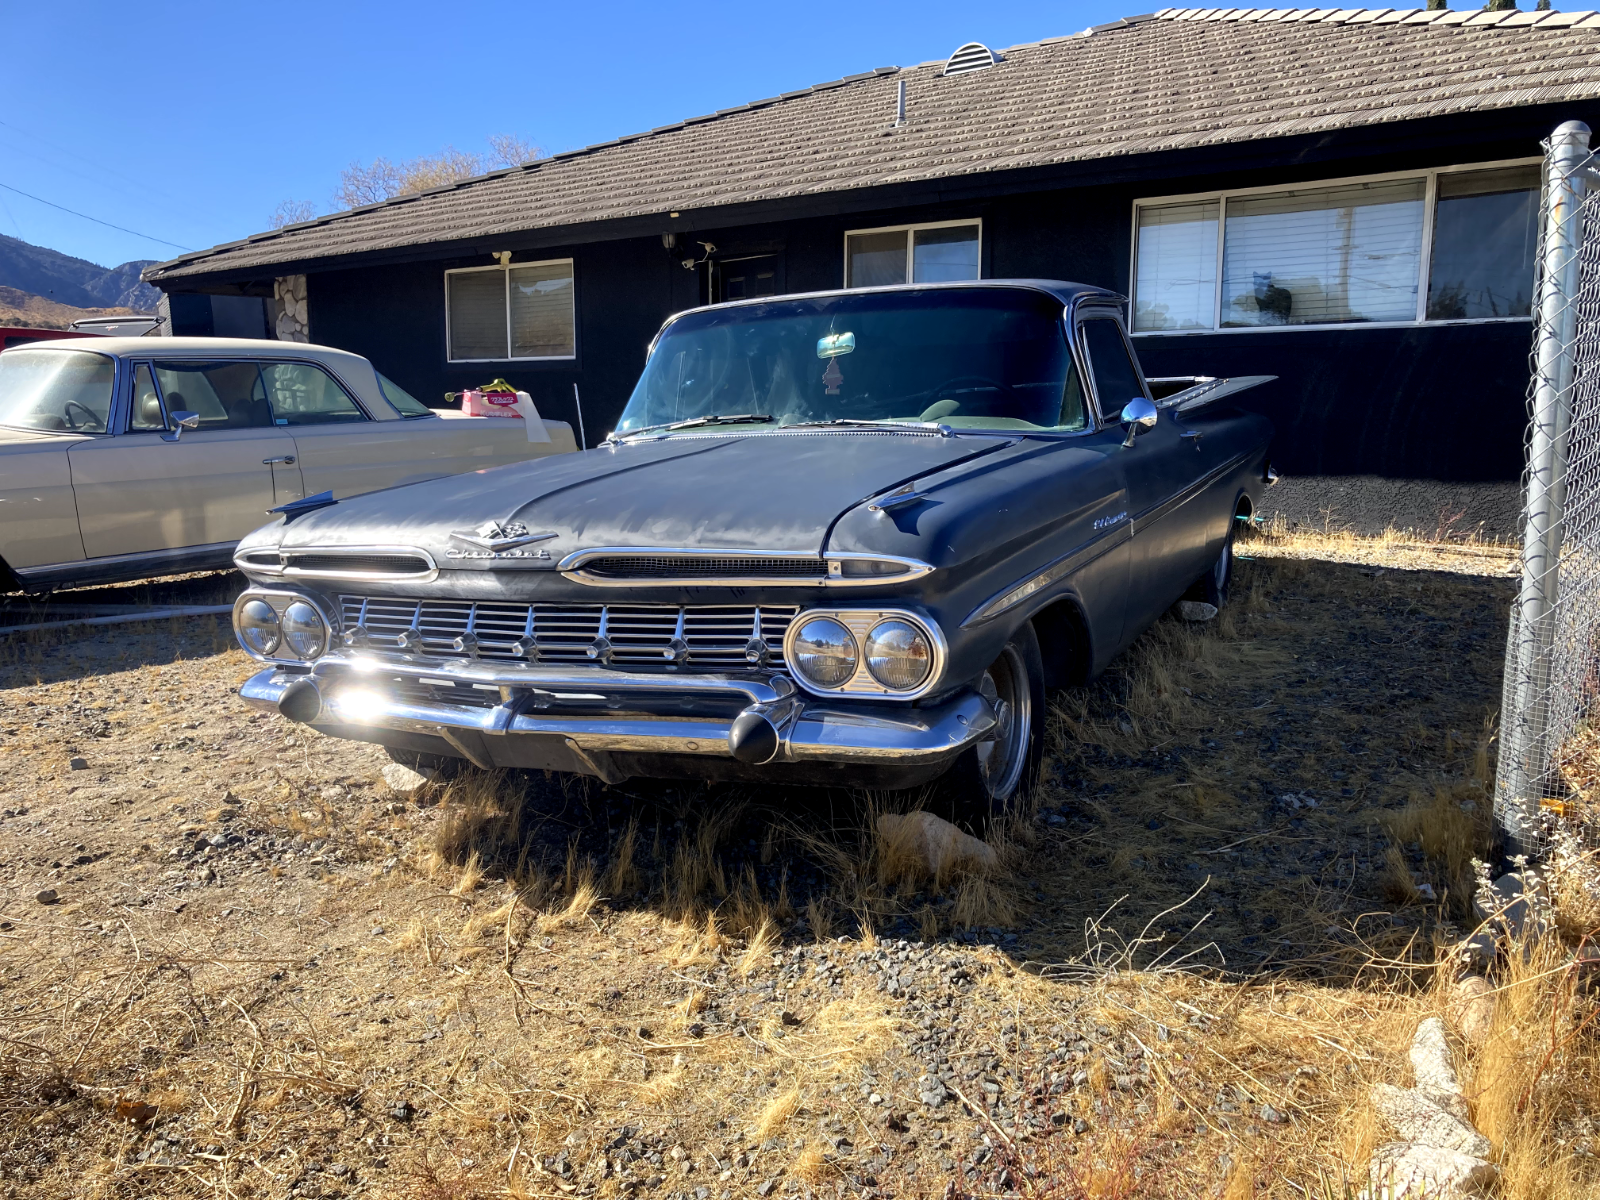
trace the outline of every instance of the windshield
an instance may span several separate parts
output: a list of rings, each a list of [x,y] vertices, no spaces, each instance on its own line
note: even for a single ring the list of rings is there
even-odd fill
[[[961,288],[786,299],[688,314],[665,329],[618,424],[617,433],[715,416],[750,415],[768,429],[828,421],[928,421],[960,428],[1076,430],[1086,426],[1083,392],[1064,337],[1061,302],[1045,294],[1014,288]]]
[[[113,392],[114,360],[92,352],[27,348],[0,352],[0,425],[36,430],[98,434],[106,432]]]

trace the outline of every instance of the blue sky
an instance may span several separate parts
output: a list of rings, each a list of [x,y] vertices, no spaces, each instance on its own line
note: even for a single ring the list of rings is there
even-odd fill
[[[553,153],[872,68],[942,58],[966,40],[998,47],[1071,33],[1146,8],[1131,0],[851,3],[700,2],[512,3],[265,3],[243,0],[191,4],[88,1],[71,5],[7,4],[0,44],[0,77],[8,81],[0,125],[0,232],[107,265],[205,247],[264,229],[280,200],[309,200],[326,212],[341,169],[356,160],[404,159],[447,146],[481,152],[491,134],[516,134]],[[41,203],[47,201],[134,231],[124,234]]]

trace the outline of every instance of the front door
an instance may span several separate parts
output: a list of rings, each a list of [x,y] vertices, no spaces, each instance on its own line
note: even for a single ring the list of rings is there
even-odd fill
[[[1198,506],[1190,503],[1193,486],[1201,476],[1192,441],[1181,438],[1183,431],[1170,411],[1162,411],[1154,427],[1141,430],[1130,446],[1116,450],[1128,496],[1128,514],[1134,530],[1124,638],[1136,635],[1171,605],[1205,568],[1206,533]],[[1116,427],[1124,405],[1135,398],[1147,398],[1142,378],[1118,321],[1109,315],[1086,317],[1079,326],[1080,342],[1087,355],[1101,413],[1109,426]]]
[[[88,559],[234,542],[269,520],[268,510],[301,494],[295,443],[287,429],[274,425],[255,362],[160,362],[136,365],[130,428],[121,435],[75,445],[69,455],[85,553]],[[174,442],[162,436],[171,412],[198,412],[201,423]]]

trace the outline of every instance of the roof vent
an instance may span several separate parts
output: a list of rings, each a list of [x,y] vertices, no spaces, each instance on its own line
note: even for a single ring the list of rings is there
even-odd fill
[[[973,42],[959,47],[948,59],[943,75],[947,76],[986,69],[1004,60],[1002,56],[981,43]]]

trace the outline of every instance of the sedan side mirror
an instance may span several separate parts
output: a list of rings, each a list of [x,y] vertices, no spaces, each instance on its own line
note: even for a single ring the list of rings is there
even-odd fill
[[[175,442],[180,441],[183,430],[192,430],[198,428],[201,418],[200,414],[192,411],[179,410],[168,414],[171,427],[170,432],[162,435],[163,440]]]
[[[1129,401],[1122,410],[1120,421],[1127,429],[1127,435],[1123,447],[1132,447],[1137,434],[1143,429],[1153,428],[1158,422],[1158,411],[1153,403],[1141,396]]]

